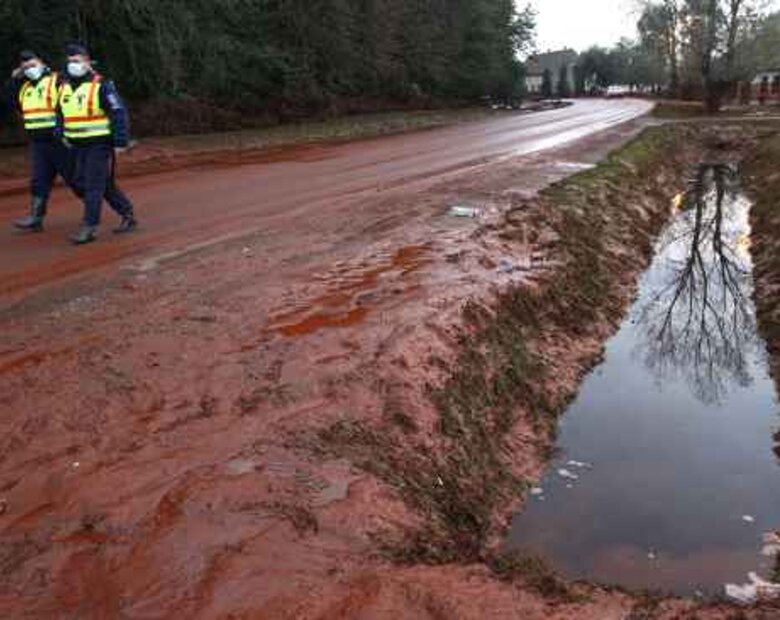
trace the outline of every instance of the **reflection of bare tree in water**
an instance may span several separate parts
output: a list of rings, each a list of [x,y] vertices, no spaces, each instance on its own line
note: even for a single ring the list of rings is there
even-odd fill
[[[652,299],[641,309],[639,321],[646,334],[645,353],[647,365],[662,379],[672,373],[683,375],[699,399],[709,403],[719,401],[731,381],[743,386],[749,384],[747,354],[756,332],[750,302],[750,261],[747,249],[747,206],[736,199],[737,178],[732,168],[723,164],[700,167],[685,196],[683,210],[668,230],[659,250],[664,260],[658,276],[650,281],[653,292]]]

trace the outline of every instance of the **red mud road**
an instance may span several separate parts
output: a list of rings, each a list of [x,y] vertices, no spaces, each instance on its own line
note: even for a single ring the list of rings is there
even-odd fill
[[[132,257],[149,258],[250,231],[292,231],[301,221],[308,225],[333,219],[332,205],[337,202],[340,207],[395,186],[406,186],[416,181],[427,182],[449,172],[456,173],[497,156],[526,154],[560,145],[626,121],[648,111],[647,103],[634,101],[583,101],[565,109],[463,125],[453,128],[331,146],[292,147],[286,153],[270,155],[274,162],[260,163],[232,168],[198,168],[123,181],[122,185],[135,202],[144,228],[138,235],[112,240],[109,231],[115,220],[113,214],[106,209],[101,243],[75,251],[63,241],[79,223],[80,205],[62,189],[55,194],[45,234],[30,237],[5,230],[0,245],[0,300],[7,302],[23,298],[30,289]],[[17,195],[0,198],[0,221],[8,221],[25,212],[27,199]]]
[[[59,192],[45,234],[29,236],[0,231],[0,288],[6,308],[0,313],[0,618],[271,618],[621,618],[626,607],[619,597],[595,596],[573,615],[553,611],[535,596],[492,580],[483,567],[399,568],[377,559],[374,535],[417,520],[392,490],[343,459],[322,451],[318,431],[355,418],[374,424],[405,414],[424,438],[437,420],[422,387],[439,376],[432,359],[453,359],[461,305],[471,296],[489,296],[502,286],[530,283],[552,263],[525,240],[502,238],[495,222],[541,187],[595,161],[635,133],[643,121],[625,122],[649,110],[646,103],[593,101],[556,111],[350,144],[291,149],[289,159],[235,167],[201,168],[130,179],[124,185],[137,204],[144,227],[136,235],[116,240],[105,233],[96,244],[77,250],[63,240],[80,218],[76,204]],[[481,220],[450,218],[449,205],[471,203],[484,210]],[[5,221],[24,210],[19,196],[0,199],[0,214]],[[518,468],[533,476],[541,465],[520,462]]]

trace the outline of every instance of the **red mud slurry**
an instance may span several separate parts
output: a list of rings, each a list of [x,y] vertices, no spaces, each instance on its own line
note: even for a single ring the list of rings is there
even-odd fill
[[[70,346],[57,350],[45,350],[28,352],[17,355],[0,353],[0,375],[22,368],[29,365],[37,365],[56,357],[73,355],[78,349],[84,346],[101,342],[102,337],[98,336],[91,336],[82,338],[78,345]]]
[[[390,260],[375,266],[363,265],[360,269],[338,268],[334,276],[325,276],[317,279],[327,285],[326,292],[308,303],[304,302],[305,308],[274,314],[270,317],[270,330],[279,332],[288,337],[303,336],[327,328],[351,327],[363,322],[371,312],[370,303],[365,298],[369,297],[371,292],[376,290],[380,277],[384,276],[404,278],[432,262],[427,256],[430,246],[412,245],[398,249]],[[403,294],[403,289],[399,288],[393,292]]]
[[[560,160],[591,161],[638,130],[633,126],[547,154],[506,161],[454,177],[436,177],[437,170],[517,148],[530,131],[536,140],[550,120],[549,134],[644,109],[644,103],[593,103],[543,115],[338,147],[329,158],[222,169],[213,174],[192,170],[129,180],[128,189],[138,203],[144,227],[138,234],[74,250],[61,239],[80,217],[74,203],[58,197],[47,232],[37,237],[8,234],[0,249],[0,287],[10,306],[0,317],[0,552],[0,616],[11,618],[218,618],[222,619],[485,618],[485,600],[494,618],[622,618],[630,604],[625,597],[595,594],[592,601],[554,610],[537,596],[494,581],[483,567],[398,569],[376,559],[375,533],[414,523],[416,518],[391,490],[343,460],[322,453],[317,431],[353,417],[377,423],[396,410],[411,412],[423,434],[436,423],[423,386],[441,375],[431,358],[450,359],[456,350],[460,307],[471,297],[489,298],[502,287],[536,280],[540,270],[523,267],[536,249],[503,239],[489,228],[508,208],[523,204],[516,188],[531,192],[565,173],[553,165]],[[165,260],[144,271],[118,270],[146,259],[212,238],[257,229],[257,234]],[[447,217],[447,207],[466,200],[485,208],[482,221]],[[23,207],[18,200],[0,199],[0,217],[9,219]],[[419,180],[378,194],[377,186],[411,177]],[[508,256],[520,265],[506,273],[495,267]],[[528,460],[517,465],[534,472],[539,464]],[[79,274],[79,280],[60,281],[64,274]]]

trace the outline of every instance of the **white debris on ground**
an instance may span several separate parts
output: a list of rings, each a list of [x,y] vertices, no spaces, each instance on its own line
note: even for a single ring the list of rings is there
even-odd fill
[[[455,205],[450,208],[449,213],[451,216],[463,218],[476,218],[480,216],[481,210],[478,208],[466,205]]]
[[[579,476],[567,469],[561,468],[557,472],[560,477],[569,480],[578,480]]]
[[[535,487],[530,490],[531,495],[536,496],[540,496],[544,494],[544,490],[540,487]]]
[[[725,584],[725,593],[728,598],[743,604],[750,604],[760,601],[767,601],[780,599],[780,584],[767,581],[758,576],[754,571],[748,574],[750,582],[742,585],[734,584]]]
[[[519,271],[527,271],[533,268],[529,257],[520,263],[508,258],[502,258],[496,268],[497,273],[510,274]]]
[[[747,515],[743,515],[742,518],[743,521],[747,523],[753,523],[755,522],[755,518],[753,516]]]

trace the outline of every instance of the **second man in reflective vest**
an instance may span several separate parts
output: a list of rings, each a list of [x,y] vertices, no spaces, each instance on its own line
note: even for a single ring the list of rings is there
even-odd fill
[[[133,205],[127,197],[117,186],[115,180],[115,153],[124,151],[129,146],[129,132],[127,111],[112,82],[105,79],[93,70],[89,53],[84,47],[78,44],[70,44],[66,50],[68,60],[66,73],[60,93],[59,105],[65,141],[73,148],[75,169],[72,181],[74,188],[84,197],[84,217],[80,228],[70,239],[76,244],[86,244],[94,240],[100,222],[103,197],[122,219],[114,233],[132,232],[137,226]]]
[[[31,204],[29,216],[14,222],[16,228],[36,232],[41,231],[54,181],[58,174],[70,183],[71,170],[69,153],[58,136],[58,124],[57,109],[61,84],[58,75],[49,68],[35,52],[25,51],[20,54],[20,66],[12,73],[11,91],[12,105],[21,112],[25,130],[31,141]]]

